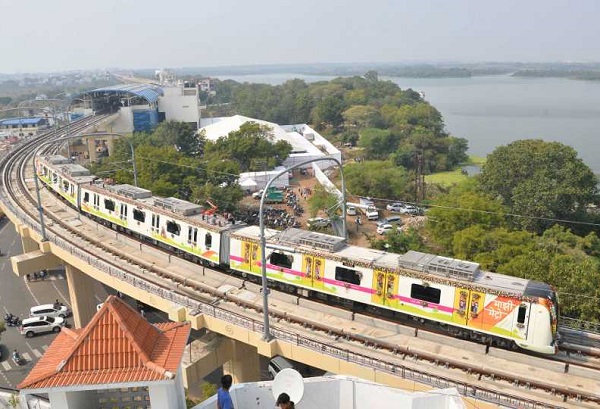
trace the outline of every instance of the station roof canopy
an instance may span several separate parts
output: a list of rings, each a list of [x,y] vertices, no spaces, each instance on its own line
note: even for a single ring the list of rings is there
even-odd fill
[[[4,119],[0,119],[0,125],[6,126],[17,125],[36,125],[45,120],[45,118],[39,117],[27,117],[25,118],[16,118]]]
[[[128,94],[145,99],[150,104],[157,102],[159,96],[163,96],[163,89],[157,86],[150,84],[121,84],[100,88],[85,92],[85,94],[91,95],[101,93],[113,93],[117,95],[122,94]]]

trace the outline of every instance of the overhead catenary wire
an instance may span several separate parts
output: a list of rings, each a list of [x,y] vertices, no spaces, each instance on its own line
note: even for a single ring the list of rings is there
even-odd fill
[[[537,216],[532,216],[513,213],[495,212],[486,210],[467,208],[459,206],[450,206],[444,205],[426,204],[409,201],[383,198],[371,197],[371,199],[381,202],[386,202],[391,203],[400,201],[404,203],[420,207],[435,208],[439,208],[453,210],[459,210],[494,215],[511,217],[534,220],[548,221],[557,223],[561,223],[596,227],[600,227],[600,223],[589,222]],[[162,163],[203,171],[207,174],[212,173],[235,177],[239,179],[239,174],[235,174],[216,170],[209,170],[202,167],[170,162],[148,157],[142,157],[139,159],[153,160],[151,161]],[[359,195],[348,192],[348,196],[359,197],[361,196]]]

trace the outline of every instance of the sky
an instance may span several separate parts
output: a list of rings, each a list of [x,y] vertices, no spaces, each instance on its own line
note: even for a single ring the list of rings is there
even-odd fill
[[[455,62],[512,61],[537,62],[573,61],[600,62],[600,0],[324,0],[177,0],[171,1],[135,0],[0,0],[0,73],[48,72],[67,70],[119,68],[169,68],[300,63],[397,62]]]

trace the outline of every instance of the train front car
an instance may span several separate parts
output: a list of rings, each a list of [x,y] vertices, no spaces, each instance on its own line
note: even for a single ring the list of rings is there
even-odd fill
[[[520,342],[516,342],[519,347],[536,352],[546,354],[554,354],[558,352],[558,300],[556,294],[555,289],[549,285],[541,282],[529,281],[526,286],[524,292],[524,299],[532,302],[520,305],[520,312],[524,305],[529,304],[530,311],[528,315],[526,343]]]

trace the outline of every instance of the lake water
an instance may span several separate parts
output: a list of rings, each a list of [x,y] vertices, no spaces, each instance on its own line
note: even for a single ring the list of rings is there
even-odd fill
[[[519,139],[539,138],[549,141],[557,141],[573,147],[584,161],[596,172],[600,171],[600,82],[550,78],[523,78],[507,76],[485,76],[485,77],[428,79],[381,77],[395,81],[402,89],[409,88],[425,93],[425,98],[442,113],[448,133],[468,139],[471,154],[484,156],[492,152],[497,145],[504,145]],[[218,77],[224,79],[228,78],[241,82],[257,82],[275,85],[280,84],[291,78],[299,78],[309,82],[333,79],[328,76],[311,76],[295,74],[267,74],[261,75],[227,76]]]

